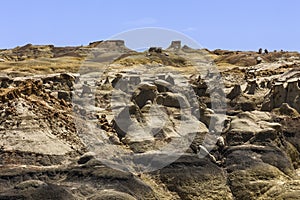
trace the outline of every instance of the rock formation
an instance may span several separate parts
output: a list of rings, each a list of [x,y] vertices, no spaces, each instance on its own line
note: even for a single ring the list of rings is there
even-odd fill
[[[181,41],[172,41],[170,46],[169,46],[167,50],[173,51],[177,51],[181,49]]]
[[[72,47],[56,47],[52,45],[28,45],[0,51],[0,199],[175,199],[299,199],[300,193],[300,114],[300,89],[299,85],[300,71],[300,54],[296,52],[264,52],[262,48],[257,52],[250,52],[218,50],[213,51],[182,48],[180,41],[173,41],[168,49],[152,48],[146,54],[133,51],[127,48],[124,41],[116,40],[93,42],[86,46]],[[196,65],[201,66],[196,70],[191,69]],[[213,70],[214,65],[218,71]]]
[[[300,112],[300,100],[299,102],[300,97],[300,93],[299,82],[298,78],[293,78],[288,80],[287,79],[286,83],[279,82],[274,84],[274,85],[267,98],[262,106],[262,110],[269,111],[270,111],[275,108],[280,108],[283,103],[287,103],[290,106],[294,108],[299,112]]]

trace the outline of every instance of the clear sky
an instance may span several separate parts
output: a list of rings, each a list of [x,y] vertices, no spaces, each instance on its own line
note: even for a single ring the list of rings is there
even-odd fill
[[[8,0],[2,0],[0,8],[1,27],[0,32],[0,48],[11,48],[29,43],[36,44],[53,44],[59,46],[85,45],[92,41],[103,40],[121,32],[135,28],[150,27],[158,27],[172,29],[183,33],[194,39],[204,47],[211,49],[256,50],[261,47],[271,50],[277,49],[292,50],[300,51],[300,1],[295,0],[206,0],[101,0]]]

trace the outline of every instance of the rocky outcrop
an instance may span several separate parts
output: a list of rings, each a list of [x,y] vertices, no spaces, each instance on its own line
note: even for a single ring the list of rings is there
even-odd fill
[[[55,47],[52,45],[36,45],[28,44],[26,45],[21,47],[17,47],[13,49],[0,52],[0,56],[5,58],[6,60],[11,61],[19,61],[31,59],[42,58],[40,57],[47,58],[54,58],[66,56],[77,57],[82,58],[86,56],[89,52],[90,51],[88,47]]]
[[[44,168],[39,168],[29,167],[25,169],[19,168],[15,168],[11,169],[7,168],[1,168],[0,173],[0,183],[1,187],[0,191],[0,199],[80,199],[84,198],[95,199],[107,199],[111,198],[132,199],[155,199],[155,194],[151,188],[143,183],[143,182],[140,178],[129,173],[119,171],[108,168],[95,160],[91,160],[91,161],[82,166],[74,165],[67,167],[61,166],[59,169],[54,167]],[[55,184],[50,182],[55,182],[60,178],[60,184]],[[70,185],[70,181],[75,184]],[[85,186],[81,183],[86,182]],[[9,187],[7,181],[9,181]]]
[[[250,80],[248,83],[246,88],[245,91],[247,94],[253,95],[258,87],[259,87],[256,81],[257,80]]]
[[[275,83],[275,84],[269,94],[262,106],[262,110],[266,111],[270,111],[275,108],[279,108],[283,103],[286,103],[290,106],[294,108],[299,112],[300,110],[300,100],[299,102],[300,96],[299,97],[300,91],[300,89],[298,85],[299,84],[299,80],[294,78],[289,80],[285,83]]]
[[[157,88],[155,85],[147,83],[140,83],[137,87],[137,89],[132,96],[132,101],[136,103],[139,107],[140,108],[141,108],[146,105],[146,102],[150,100],[152,102],[156,99],[157,93]]]
[[[6,61],[1,63],[0,91],[0,199],[182,199],[298,199],[300,188],[299,168],[300,164],[299,105],[299,54],[295,52],[272,52],[264,53],[216,50],[212,52],[181,47],[180,41],[174,41],[168,49],[163,50],[155,48],[148,52],[139,53],[126,48],[124,41],[98,41],[82,47],[55,47],[51,45],[30,45],[0,51],[0,57]],[[213,57],[220,73],[204,69],[193,71],[194,65],[213,67]],[[108,68],[99,75],[100,65]],[[200,59],[205,51],[205,63]],[[86,63],[80,63],[86,57]]]
[[[162,53],[162,48],[160,47],[150,47],[148,51],[150,53]]]
[[[200,159],[200,160],[196,157],[187,156],[183,156],[169,166],[162,169],[157,172],[163,184],[171,191],[177,193],[179,197],[178,199],[204,199],[208,198],[215,199],[233,199],[230,189],[224,180],[224,173],[221,168],[214,164],[208,159]],[[178,173],[179,170],[183,173]],[[174,177],[171,180],[170,177]],[[155,173],[152,174],[156,175]],[[186,184],[179,184],[184,183]]]
[[[113,51],[127,52],[132,51],[125,46],[125,42],[122,40],[107,40],[105,41],[93,42],[86,46],[70,47],[56,47],[53,45],[37,45],[29,44],[11,49],[0,51],[0,56],[3,60],[12,61],[22,61],[30,59],[45,58],[59,58],[66,57],[85,58],[89,55],[94,51],[94,53],[100,52],[104,49],[108,50]]]
[[[237,97],[242,94],[242,91],[240,85],[235,85],[232,90],[231,90],[229,94],[228,93],[226,97],[230,99],[231,100],[235,99]]]
[[[75,200],[75,198],[70,192],[59,186],[54,184],[49,183],[45,183],[37,180],[36,181],[30,180],[28,181],[22,182],[15,186],[15,188],[4,192],[0,195],[0,199],[49,199],[70,200]]]
[[[290,104],[285,103],[281,103],[283,104],[279,107],[281,108],[276,108],[271,111],[273,112],[277,115],[285,115],[291,117],[298,117],[299,115],[299,114],[296,109],[293,108],[288,105]]]
[[[181,48],[181,41],[172,41],[171,44],[167,49],[167,50],[172,51],[179,51]]]
[[[280,132],[281,128],[280,124],[272,122],[271,114],[255,111],[251,112],[242,112],[235,116],[231,119],[230,127],[226,135],[226,142],[232,146],[249,142],[253,142],[259,137],[266,137],[263,139],[267,141],[267,137],[271,137],[268,139],[274,140],[281,135],[275,136]]]
[[[184,93],[174,92],[177,88],[174,84],[174,80],[171,75],[167,75],[167,81],[158,78],[165,78],[165,76],[159,76],[148,82],[141,82],[132,93],[130,99],[130,104],[126,105],[113,120],[113,126],[122,142],[130,146],[133,151],[137,153],[142,153],[150,150],[159,148],[172,140],[176,140],[194,133],[205,133],[208,131],[205,125],[196,118],[192,113],[187,111],[190,107],[190,103]],[[187,126],[193,126],[194,128],[190,130],[183,128]],[[117,99],[124,94],[119,93],[114,97]],[[187,110],[185,115],[184,112],[185,108]],[[159,139],[164,141],[162,142],[158,142]],[[181,123],[184,121],[185,124]]]
[[[190,106],[188,101],[187,101],[186,97],[180,94],[173,93],[169,92],[164,92],[166,93],[160,93],[162,94],[158,95],[156,100],[158,104],[163,105],[167,107],[168,107],[183,108],[181,109],[188,108]]]
[[[75,80],[72,74],[62,74],[40,77],[12,78],[8,83],[9,88],[5,89],[1,89],[0,96],[2,102],[0,111],[1,115],[0,127],[0,131],[3,136],[0,145],[2,146],[1,161],[2,164],[10,164],[21,163],[26,164],[49,165],[62,163],[69,156],[64,157],[64,155],[72,154],[75,151],[81,151],[83,145],[76,133],[75,126],[70,115],[72,112],[70,101],[70,88],[67,83],[71,83]],[[48,90],[54,86],[48,83],[56,83],[56,87],[58,94],[57,96],[53,95],[54,89]],[[39,159],[27,159],[31,155],[36,155]]]

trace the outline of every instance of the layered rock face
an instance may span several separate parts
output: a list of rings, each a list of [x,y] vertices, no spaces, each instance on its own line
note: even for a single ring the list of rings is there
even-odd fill
[[[82,47],[62,47],[30,45],[0,51],[0,138],[0,199],[182,199],[299,199],[300,193],[300,86],[300,55],[296,52],[238,52],[218,50],[210,51],[203,49],[196,50],[182,45],[180,41],[174,41],[167,50],[154,47],[144,52],[136,52],[127,48],[124,41],[98,41]]]
[[[262,109],[266,111],[269,111],[275,108],[279,108],[280,107],[285,103],[297,110],[299,113],[300,111],[300,103],[299,98],[300,100],[300,93],[299,82],[300,84],[299,78],[293,78],[288,80],[284,83],[280,82],[275,84],[263,105]]]

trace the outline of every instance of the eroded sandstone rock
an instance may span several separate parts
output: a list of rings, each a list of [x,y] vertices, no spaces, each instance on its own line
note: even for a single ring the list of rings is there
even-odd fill
[[[184,95],[177,93],[166,92],[158,95],[156,100],[158,104],[160,104],[168,107],[183,108],[181,109],[187,108],[189,107],[189,103]]]
[[[126,49],[124,41],[100,41],[85,47],[58,48],[50,45],[44,46],[28,45],[10,50],[1,50],[0,55],[7,62],[1,63],[7,73],[0,80],[1,87],[0,92],[0,199],[103,199],[112,198],[137,199],[297,199],[299,195],[299,151],[299,74],[297,70],[299,54],[294,52],[271,52],[265,53],[226,51],[218,50],[211,52],[207,50],[202,51],[181,46],[178,42],[173,42],[170,49],[151,52],[149,56]],[[73,59],[80,61],[90,48],[94,51],[89,57],[110,67],[105,76],[95,80],[87,75],[81,80],[78,74],[60,73],[65,70],[61,65],[71,65]],[[203,71],[190,73],[189,59],[195,60],[205,51],[210,59],[213,58],[224,78],[224,86],[228,88],[226,116],[222,116],[222,109],[214,109],[213,104],[219,104],[224,92],[217,85],[222,82],[218,74]],[[135,172],[124,172],[109,168],[105,165],[109,161],[119,161],[125,169]],[[176,73],[166,73],[163,69],[164,65],[183,71],[182,78]],[[182,150],[186,152],[176,158],[174,162],[163,165],[167,158]],[[141,168],[152,168],[163,166],[152,173],[138,173]],[[32,62],[27,59],[40,58],[39,67],[29,67]],[[194,95],[182,88],[186,82],[196,91]],[[171,150],[168,154],[160,155],[156,153],[167,145]],[[134,158],[130,164],[121,155],[123,151]],[[206,149],[206,155],[197,155],[200,145]],[[138,67],[149,69],[153,74],[140,73]],[[19,67],[28,66],[26,73],[18,72]],[[62,62],[56,67],[48,67],[58,60]],[[85,122],[94,123],[90,130]],[[77,66],[70,66],[70,71],[74,72]],[[91,137],[91,129],[95,132],[95,138]],[[91,144],[85,141],[85,137],[90,138]],[[108,153],[105,159],[101,153]],[[217,93],[212,100],[212,92]],[[94,153],[84,153],[94,149]],[[38,71],[40,75],[31,75]],[[104,149],[96,153],[97,148]],[[47,68],[42,66],[45,61]],[[17,60],[23,60],[20,65]]]
[[[286,84],[282,83],[275,83],[274,87],[273,88],[270,92],[268,96],[262,106],[262,110],[269,111],[270,111],[274,108],[280,108],[283,103],[287,103],[290,106],[294,108],[299,112],[300,110],[299,103],[300,96],[299,98],[300,90],[300,89],[298,85],[298,79],[290,79],[292,80],[288,80]]]

